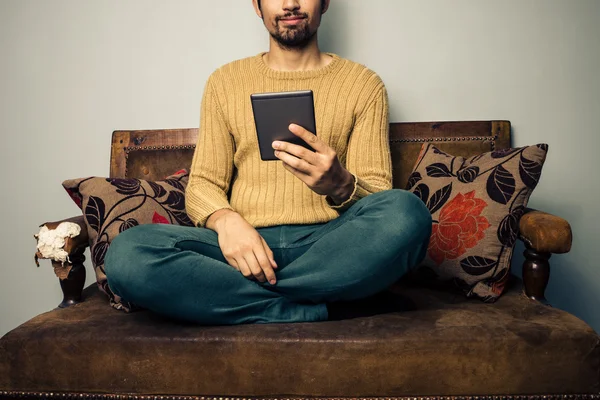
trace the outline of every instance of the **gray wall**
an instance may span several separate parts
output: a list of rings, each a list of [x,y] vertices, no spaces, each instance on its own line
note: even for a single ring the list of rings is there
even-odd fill
[[[247,0],[126,0],[0,0],[0,109],[2,188],[2,221],[0,297],[0,335],[61,302],[61,292],[48,260],[37,270],[33,261],[35,242],[32,236],[42,222],[74,216],[79,211],[59,185],[66,178],[108,174],[110,141],[112,130],[187,127],[198,126],[200,100],[206,78],[215,68],[231,60],[255,54],[267,48],[267,35]],[[392,121],[507,119],[513,122],[515,146],[547,142],[551,148],[541,181],[530,202],[531,206],[568,218],[573,228],[575,240],[571,254],[553,256],[548,298],[556,306],[576,314],[600,332],[600,315],[596,310],[600,287],[598,229],[596,156],[599,145],[597,118],[600,113],[600,23],[600,0],[334,0],[321,31],[321,48],[365,64],[379,73],[389,89]],[[519,253],[512,264],[518,273],[522,257]],[[88,284],[93,282],[93,272],[88,267]]]

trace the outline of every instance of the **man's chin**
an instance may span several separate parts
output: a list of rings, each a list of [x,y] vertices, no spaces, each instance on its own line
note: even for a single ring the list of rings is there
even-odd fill
[[[310,42],[310,39],[296,40],[283,40],[280,38],[275,38],[278,44],[282,47],[290,50],[293,49],[302,49],[306,47]]]
[[[305,32],[295,28],[294,29],[290,29],[283,33],[278,35],[272,35],[275,40],[282,46],[288,48],[302,48],[306,46],[311,40],[314,35],[310,35]]]

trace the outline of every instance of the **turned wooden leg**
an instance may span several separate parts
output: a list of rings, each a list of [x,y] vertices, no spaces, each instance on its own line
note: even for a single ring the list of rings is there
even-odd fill
[[[83,255],[84,249],[71,255],[70,259],[73,265],[68,275],[67,279],[60,280],[60,285],[64,295],[63,300],[58,307],[62,309],[81,302],[82,298],[82,291],[85,284],[86,276],[86,272],[83,263],[85,260],[85,256]]]
[[[525,293],[529,298],[540,302],[549,306],[549,304],[545,297],[545,290],[549,281],[550,271],[549,260],[551,256],[551,253],[541,253],[529,248],[527,248],[524,252],[525,259],[522,270],[525,289]]]

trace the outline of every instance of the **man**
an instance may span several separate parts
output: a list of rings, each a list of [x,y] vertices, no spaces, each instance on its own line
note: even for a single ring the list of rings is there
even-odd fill
[[[424,257],[431,229],[431,216],[421,201],[409,192],[392,189],[387,93],[381,79],[369,69],[331,53],[322,53],[318,47],[317,30],[331,0],[253,0],[254,9],[271,35],[269,52],[230,63],[216,70],[207,81],[202,102],[199,140],[193,159],[186,195],[186,209],[196,228],[162,225],[143,225],[129,229],[115,238],[106,257],[105,269],[110,288],[124,299],[159,313],[204,324],[225,324],[318,321],[335,318],[332,305],[373,295],[388,287]],[[313,89],[318,137],[297,125],[290,125],[290,131],[308,143],[315,151],[285,142],[272,142],[278,161],[261,161],[250,99],[252,93]]]

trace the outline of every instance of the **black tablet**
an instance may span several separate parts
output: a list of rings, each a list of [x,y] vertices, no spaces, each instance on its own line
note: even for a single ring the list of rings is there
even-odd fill
[[[293,143],[314,151],[306,142],[289,131],[289,125],[293,123],[301,126],[316,135],[316,126],[314,112],[314,103],[312,90],[301,91],[251,94],[251,99],[261,158],[265,161],[278,159],[274,154],[272,142],[276,140]]]

